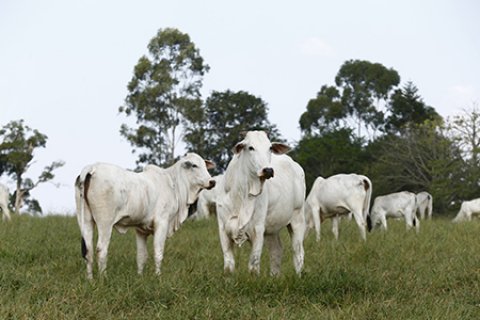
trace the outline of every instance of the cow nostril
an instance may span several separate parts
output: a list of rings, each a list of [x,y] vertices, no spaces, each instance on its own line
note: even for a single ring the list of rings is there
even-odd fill
[[[216,181],[214,180],[210,180],[209,183],[209,185],[207,189],[211,189],[215,187],[216,183]]]
[[[266,179],[270,178],[274,176],[274,172],[273,168],[265,168],[263,169],[263,173]]]

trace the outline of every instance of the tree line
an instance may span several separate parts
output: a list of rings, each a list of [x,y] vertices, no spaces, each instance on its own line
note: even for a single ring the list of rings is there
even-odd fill
[[[457,208],[460,202],[480,196],[479,176],[480,114],[476,105],[451,119],[443,119],[432,106],[426,105],[413,81],[402,84],[398,72],[381,64],[363,60],[348,60],[341,65],[332,84],[323,84],[315,96],[309,100],[303,113],[298,120],[301,136],[300,140],[292,143],[293,149],[290,154],[305,170],[308,191],[317,176],[327,177],[339,173],[357,173],[367,175],[373,183],[374,196],[405,190],[414,192],[427,191],[433,195],[435,213],[446,213]],[[210,69],[188,34],[173,28],[159,29],[148,44],[147,53],[140,58],[134,68],[132,77],[127,85],[128,93],[123,104],[118,109],[119,113],[135,118],[135,126],[121,125],[120,134],[131,144],[133,153],[137,155],[137,169],[149,163],[167,167],[176,160],[180,142],[189,151],[195,152],[217,163],[215,174],[222,173],[231,157],[231,149],[238,140],[242,131],[257,129],[268,131],[271,141],[285,141],[276,125],[268,121],[268,104],[260,98],[246,91],[214,91],[204,100],[201,95],[203,77]],[[18,179],[23,169],[14,170],[8,145],[3,142],[0,146],[0,175],[4,173],[17,177],[17,193],[53,177],[52,171],[62,165],[62,162],[54,162],[36,182],[24,182],[24,187],[18,187]],[[0,130],[0,136],[6,137],[10,126],[23,126],[23,122],[13,122]],[[34,147],[43,146],[40,139]],[[25,154],[31,154],[26,146]]]

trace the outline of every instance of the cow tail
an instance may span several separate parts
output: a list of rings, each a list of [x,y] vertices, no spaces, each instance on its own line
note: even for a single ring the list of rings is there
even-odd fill
[[[372,186],[371,181],[367,177],[363,177],[363,186],[366,192],[363,208],[363,216],[366,221],[367,225],[367,228],[369,232],[372,230],[372,223],[370,215],[370,207],[372,191]]]

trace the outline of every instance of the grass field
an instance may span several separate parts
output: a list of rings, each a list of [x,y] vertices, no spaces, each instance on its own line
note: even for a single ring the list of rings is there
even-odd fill
[[[50,216],[39,218],[14,215],[12,223],[0,223],[0,319],[480,319],[480,221],[454,225],[447,220],[422,221],[421,233],[407,232],[401,221],[389,221],[389,232],[371,232],[366,243],[361,242],[356,226],[353,222],[341,221],[339,242],[334,242],[328,221],[322,229],[322,241],[315,243],[313,232],[305,241],[305,268],[301,278],[296,277],[291,259],[290,241],[286,233],[282,234],[285,251],[282,274],[279,278],[268,277],[268,261],[263,258],[261,275],[257,277],[247,273],[249,246],[245,245],[236,252],[237,272],[233,275],[223,275],[223,262],[215,220],[189,221],[167,242],[161,277],[153,275],[153,262],[150,258],[143,277],[136,274],[134,231],[123,235],[114,233],[110,248],[107,277],[90,282],[86,280],[85,266],[80,253],[80,234],[74,217]]]

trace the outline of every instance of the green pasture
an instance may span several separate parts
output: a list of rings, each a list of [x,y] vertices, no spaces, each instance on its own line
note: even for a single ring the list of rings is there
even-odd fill
[[[445,219],[422,221],[420,233],[407,232],[402,221],[389,221],[389,232],[370,232],[366,243],[362,242],[354,221],[341,221],[339,242],[335,242],[328,221],[323,225],[321,243],[316,243],[312,231],[305,241],[305,267],[301,279],[295,275],[291,258],[290,240],[286,231],[282,235],[285,252],[281,277],[273,278],[268,275],[268,261],[264,253],[260,277],[251,275],[247,272],[249,245],[245,245],[236,251],[237,269],[234,275],[223,275],[223,262],[215,219],[200,221],[188,221],[168,240],[160,278],[153,274],[153,262],[150,257],[144,276],[138,276],[136,272],[134,231],[123,235],[114,233],[110,247],[107,276],[87,282],[84,263],[80,251],[80,235],[75,217],[56,216],[38,217],[14,216],[12,223],[0,223],[0,319],[390,319],[480,319],[480,220],[456,225]]]

